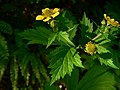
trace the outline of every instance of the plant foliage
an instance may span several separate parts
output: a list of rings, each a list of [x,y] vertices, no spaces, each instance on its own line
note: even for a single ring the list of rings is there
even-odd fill
[[[119,1],[114,3],[114,0],[108,1],[103,3],[106,14],[102,13],[102,8],[98,6],[90,6],[92,2],[96,2],[95,0],[91,1],[81,0],[67,0],[69,1],[61,0],[44,0],[46,1],[38,0],[29,0],[21,1],[15,0],[11,1],[7,0],[8,1],[0,1],[0,15],[1,13],[0,20],[0,90],[67,90],[120,90],[120,36],[120,22],[119,11],[118,7]],[[98,13],[102,14],[104,15],[99,17]],[[110,6],[112,2],[113,6]],[[84,4],[82,6],[78,4]],[[3,83],[7,81],[7,84]],[[37,18],[35,21],[35,16]],[[93,9],[92,13],[91,9]],[[88,7],[92,8],[90,9]]]

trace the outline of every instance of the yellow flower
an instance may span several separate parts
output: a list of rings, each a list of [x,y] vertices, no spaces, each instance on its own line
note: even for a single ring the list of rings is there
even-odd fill
[[[59,10],[60,12],[60,9],[56,8],[52,9],[46,8],[44,9],[42,9],[42,15],[38,15],[36,18],[36,20],[43,20],[45,22],[49,21],[50,19],[54,18],[60,14]]]
[[[115,19],[112,19],[108,16],[105,14],[104,13],[104,17],[107,22],[108,25],[110,25],[118,27],[120,26],[119,22],[114,20]]]
[[[93,42],[89,41],[85,46],[86,51],[87,53],[92,55],[96,53],[96,46]]]

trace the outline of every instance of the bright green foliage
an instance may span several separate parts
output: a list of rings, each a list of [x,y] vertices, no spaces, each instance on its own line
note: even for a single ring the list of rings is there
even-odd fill
[[[56,80],[60,79],[61,76],[62,78],[67,74],[71,75],[71,73],[74,67],[74,65],[78,67],[83,67],[81,68],[85,67],[82,65],[82,60],[81,62],[80,57],[74,48],[70,48],[65,46],[62,46],[58,48],[51,52],[49,56],[50,56],[51,60],[51,62],[49,68],[53,69],[51,71],[52,77],[51,84],[53,84]]]
[[[57,33],[53,33],[49,36],[48,41],[48,43],[46,48],[47,48],[51,45],[54,40],[55,42],[56,36],[57,38]]]
[[[107,68],[99,66],[97,63],[96,65],[95,65],[92,67],[90,69],[86,74],[80,81],[78,85],[78,88],[74,90],[89,90],[87,89],[92,90],[116,90],[114,86],[115,85],[114,74],[111,73],[110,70],[107,69]]]
[[[70,41],[69,36],[70,35],[66,32],[64,32],[60,31],[58,35],[57,39],[61,44],[69,46],[74,46],[74,44]]]
[[[71,28],[68,29],[69,37],[71,41],[74,37],[75,37],[78,25],[77,23],[76,25],[75,25]]]
[[[119,39],[120,32],[120,28],[115,26],[107,25],[107,20],[100,24],[99,15],[96,14],[100,12],[103,14],[100,8],[97,13],[95,8],[91,8],[92,12],[87,14],[81,15],[85,8],[88,10],[87,5],[90,0],[46,0],[45,1],[39,0],[29,0],[21,1],[15,0],[11,1],[9,0],[9,4],[4,3],[1,1],[0,9],[2,9],[0,13],[1,14],[0,19],[1,17],[0,24],[0,79],[3,83],[4,78],[6,78],[6,73],[9,78],[11,82],[10,81],[10,86],[11,86],[10,90],[60,90],[58,86],[62,84],[66,86],[67,90],[115,90],[120,89],[120,45],[120,37]],[[60,9],[58,17],[53,17],[47,22],[40,21],[36,21],[35,18],[37,14],[41,15],[40,10],[44,12],[43,8],[51,8],[56,6],[60,6],[55,8]],[[110,12],[111,6],[110,8],[110,3],[107,3],[106,8],[108,13],[112,16],[111,18],[115,17],[119,22],[119,14],[114,11]],[[86,7],[81,9],[77,6],[82,6],[77,4],[79,3],[85,5],[86,3]],[[87,16],[89,15],[93,19],[94,23]],[[116,11],[120,12],[117,8],[120,6],[116,5]],[[59,3],[63,4],[64,8],[58,8],[62,6]],[[70,8],[66,10],[66,4]],[[114,24],[114,20],[112,18],[111,22]],[[26,5],[20,8],[19,7],[25,4]],[[118,22],[116,22],[117,26],[119,26]],[[104,17],[102,15],[101,21]],[[93,27],[95,23],[97,25],[94,27]],[[117,4],[115,1],[113,4]],[[81,10],[75,10],[79,8]],[[65,4],[64,2],[69,2]],[[95,14],[94,18],[93,12]],[[51,12],[46,13],[50,14]],[[95,2],[95,0],[92,1]]]
[[[7,23],[3,21],[0,20],[0,31],[4,33],[6,33],[11,35],[13,31],[11,26]]]

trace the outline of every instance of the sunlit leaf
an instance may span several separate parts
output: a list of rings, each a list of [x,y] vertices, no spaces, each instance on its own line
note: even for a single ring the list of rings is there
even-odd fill
[[[57,33],[52,33],[48,38],[48,43],[46,47],[47,48],[51,45],[54,40],[55,42],[56,36],[57,38]]]
[[[75,46],[71,40],[69,38],[69,34],[66,32],[64,32],[60,31],[58,35],[57,39],[61,44],[69,46]]]
[[[50,73],[52,74],[52,78],[51,83],[52,85],[56,80],[60,79],[61,76],[62,78],[67,74],[71,75],[71,73],[74,67],[74,65],[78,67],[83,67],[81,68],[85,67],[82,65],[82,60],[81,62],[80,57],[74,48],[70,48],[65,46],[62,46],[56,49],[52,52],[51,53],[49,56],[51,57],[51,62],[49,66],[49,68],[51,68],[52,69]]]

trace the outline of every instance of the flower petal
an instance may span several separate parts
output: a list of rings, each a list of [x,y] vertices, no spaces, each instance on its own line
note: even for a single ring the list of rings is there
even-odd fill
[[[46,9],[42,9],[42,13],[45,14],[47,10],[51,10],[48,8],[44,8]]]
[[[36,18],[36,20],[43,20],[45,17],[42,15],[38,15]]]
[[[61,10],[58,8],[54,8],[53,11],[53,13],[59,12]]]
[[[50,20],[51,18],[52,17],[47,17],[42,21],[46,22]]]
[[[50,15],[54,18],[60,14],[58,11],[57,13],[56,13],[52,15]]]

